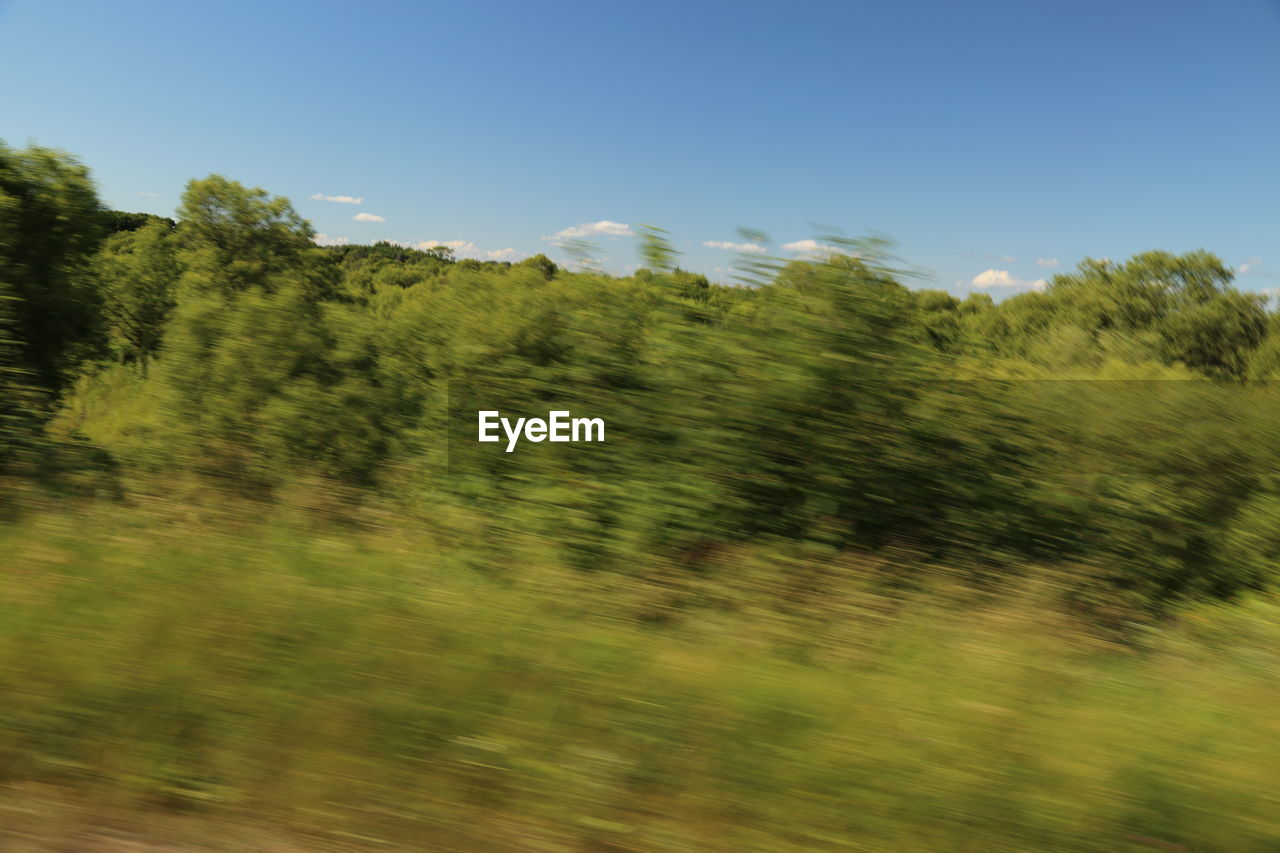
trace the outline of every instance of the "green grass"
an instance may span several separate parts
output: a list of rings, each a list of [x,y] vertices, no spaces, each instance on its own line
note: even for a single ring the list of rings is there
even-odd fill
[[[1121,850],[1280,851],[1280,607],[1266,599],[1193,611],[1179,624],[1148,630],[1139,650],[1111,647],[1045,606],[1053,591],[1035,583],[1007,596],[982,598],[942,584],[907,596],[877,588],[872,566],[797,553],[724,554],[711,577],[648,572],[594,576],[558,569],[529,548],[480,558],[455,542],[388,525],[375,532],[274,521],[174,519],[141,509],[97,508],[83,512],[34,514],[0,532],[0,802],[16,823],[35,794],[74,804],[80,819],[130,824],[143,834],[178,820],[200,828],[212,848],[252,826],[304,839],[299,849],[1107,851]]]

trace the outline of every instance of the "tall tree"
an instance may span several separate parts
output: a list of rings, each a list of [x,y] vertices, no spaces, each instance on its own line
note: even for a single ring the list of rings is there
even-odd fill
[[[102,234],[102,210],[87,168],[65,153],[36,146],[14,151],[0,143],[0,278],[8,285],[13,334],[23,362],[30,367],[38,384],[57,393],[66,387],[82,362],[101,353],[104,341],[99,296],[87,271]]]
[[[312,241],[313,231],[286,200],[217,176],[190,182],[181,202],[176,259],[181,268],[173,320],[166,334],[163,373],[166,382],[176,393],[177,413],[200,446],[195,450],[223,470],[259,483],[296,458],[324,458],[335,444],[329,441],[340,414],[338,401],[325,391],[337,380],[328,357],[332,343],[324,322],[322,300],[335,292],[335,267]]]
[[[179,238],[184,269],[183,282],[185,288],[228,296],[253,288],[272,292],[287,280],[300,285],[312,300],[332,295],[333,277],[325,274],[331,267],[313,241],[314,229],[296,212],[287,198],[271,196],[259,187],[251,189],[217,174],[204,179],[191,181],[183,194],[179,212]]]
[[[166,221],[158,219],[133,230],[119,232],[108,239],[96,259],[95,269],[102,295],[104,314],[108,326],[109,344],[121,361],[139,364],[145,372],[148,363],[158,350],[173,306],[180,269],[176,254],[172,229]]]

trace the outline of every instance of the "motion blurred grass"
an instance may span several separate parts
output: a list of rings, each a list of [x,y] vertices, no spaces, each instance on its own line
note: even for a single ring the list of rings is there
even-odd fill
[[[1270,599],[1192,610],[1177,624],[1145,628],[1122,645],[1097,637],[1045,602],[1057,599],[1048,578],[1030,579],[1019,593],[990,597],[936,579],[905,590],[882,581],[885,566],[781,547],[720,555],[713,582],[639,566],[630,574],[593,575],[559,569],[539,556],[537,542],[490,552],[389,522],[317,527],[294,518],[165,518],[159,510],[97,506],[83,514],[39,512],[0,530],[0,809],[0,827],[19,825],[36,791],[54,791],[94,820],[168,821],[176,814],[201,826],[262,826],[310,840],[301,849],[758,850],[1280,850],[1280,608]]]

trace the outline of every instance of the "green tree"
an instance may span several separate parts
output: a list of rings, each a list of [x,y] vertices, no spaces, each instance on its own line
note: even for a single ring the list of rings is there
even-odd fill
[[[166,337],[162,376],[174,392],[175,411],[198,446],[192,449],[209,469],[239,477],[251,484],[271,483],[291,460],[309,459],[341,470],[347,465],[342,442],[333,440],[349,417],[377,418],[374,411],[344,408],[329,391],[339,380],[328,356],[331,345],[320,300],[336,292],[333,267],[322,249],[312,246],[312,230],[285,199],[215,176],[190,183],[183,196],[176,257],[181,269],[173,320]]]
[[[1165,318],[1158,329],[1163,353],[1168,361],[1182,363],[1209,376],[1224,378],[1242,378],[1246,376],[1251,355],[1265,339],[1268,325],[1263,296],[1235,291],[1224,291],[1185,305]]]
[[[41,419],[45,412],[43,396],[32,386],[30,373],[21,367],[20,343],[14,335],[14,309],[17,299],[10,294],[8,284],[0,278],[0,476],[14,474],[30,468],[39,440]]]
[[[171,232],[176,226],[176,222],[168,218],[146,213],[134,213],[115,210],[104,211],[103,217],[104,229],[107,234],[136,231],[150,224],[161,223],[167,226]]]
[[[144,371],[158,350],[175,300],[176,285],[181,272],[172,229],[162,220],[155,220],[135,230],[119,232],[108,239],[95,260],[95,270],[103,301],[103,308],[112,348],[120,361],[137,363]]]
[[[548,281],[555,277],[558,270],[557,265],[553,262],[543,253],[526,258],[518,262],[515,266],[522,267],[530,267],[535,269]]]
[[[20,350],[20,359],[33,370],[35,383],[54,392],[61,392],[74,377],[79,365],[102,352],[104,339],[99,295],[87,271],[102,234],[102,210],[87,169],[70,156],[56,150],[34,146],[15,151],[0,143],[0,278],[7,284],[12,323],[11,332]]]
[[[191,182],[184,193],[179,210],[180,225],[178,236],[184,270],[183,288],[197,292],[214,292],[226,296],[253,288],[272,292],[285,281],[300,285],[308,298],[314,300],[332,296],[335,289],[331,264],[326,263],[324,252],[313,244],[314,231],[285,198],[270,196],[264,189],[250,189],[216,174]]]
[[[1044,301],[1058,321],[1078,325],[1099,340],[1107,334],[1136,336],[1151,332],[1152,352],[1166,363],[1180,363],[1212,377],[1243,378],[1250,353],[1260,344],[1266,332],[1266,314],[1263,299],[1230,289],[1233,273],[1219,258],[1199,250],[1181,255],[1154,251],[1142,253],[1121,264],[1105,260],[1085,260],[1075,273],[1055,276]]]

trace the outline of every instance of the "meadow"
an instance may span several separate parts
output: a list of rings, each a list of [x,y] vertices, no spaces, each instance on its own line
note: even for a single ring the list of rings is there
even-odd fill
[[[1279,849],[1280,608],[1269,598],[1195,607],[1175,621],[1115,637],[1061,611],[1052,573],[1035,575],[996,596],[941,576],[905,588],[880,561],[779,547],[721,554],[715,582],[654,572],[625,579],[556,569],[533,542],[490,569],[460,560],[458,544],[370,517],[318,524],[293,516],[262,520],[234,507],[183,517],[161,499],[157,505],[38,513],[0,532],[6,564],[0,601],[0,757],[6,849],[76,849],[75,838],[121,839],[162,849],[255,850],[473,849],[478,850],[1126,850],[1265,851]]]

